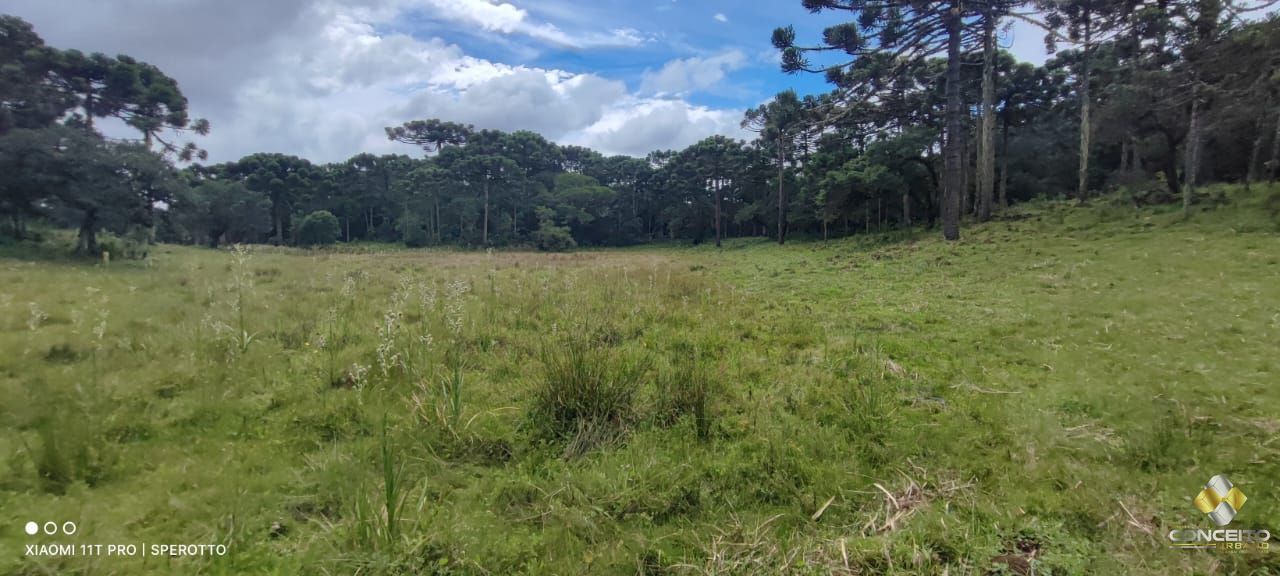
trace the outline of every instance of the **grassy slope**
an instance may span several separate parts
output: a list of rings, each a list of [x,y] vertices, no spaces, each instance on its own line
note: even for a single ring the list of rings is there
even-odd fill
[[[1280,529],[1276,350],[1280,350],[1280,248],[1274,213],[1260,193],[1189,220],[1105,204],[1081,210],[1051,203],[1017,210],[1005,220],[967,230],[964,242],[947,245],[929,236],[888,243],[861,239],[773,246],[761,241],[734,241],[725,248],[669,248],[561,255],[401,252],[355,255],[262,251],[238,267],[228,254],[164,246],[150,267],[128,262],[105,269],[63,262],[0,259],[0,428],[0,573],[270,572],[609,573],[766,572],[977,573],[1034,560],[1038,573],[1276,572],[1279,556],[1168,550],[1162,536],[1172,527],[1207,525],[1189,501],[1211,474],[1227,473],[1251,498],[1233,527]],[[649,371],[626,419],[627,436],[576,458],[563,458],[566,440],[543,433],[531,400],[545,380],[542,358],[571,344],[590,347],[603,363],[646,357]],[[232,553],[221,559],[21,559],[27,519],[76,520],[81,533],[61,542],[227,543]],[[711,386],[711,426],[703,439],[692,416],[672,420],[686,397],[665,388],[695,355]],[[463,351],[461,402],[451,403],[450,350]],[[246,347],[229,285],[244,277]],[[345,378],[352,362],[370,367],[358,387]],[[377,347],[399,357],[384,375]],[[388,529],[387,499],[401,518]],[[48,317],[32,323],[31,301]],[[387,310],[402,313],[387,332]],[[468,292],[450,299],[450,282]]]

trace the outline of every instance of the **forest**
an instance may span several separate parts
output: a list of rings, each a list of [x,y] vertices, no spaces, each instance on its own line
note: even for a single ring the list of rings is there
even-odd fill
[[[777,28],[772,39],[787,73],[824,73],[832,91],[802,97],[788,90],[743,115],[742,126],[759,135],[748,142],[715,135],[682,150],[655,150],[645,157],[605,156],[584,147],[559,145],[529,131],[506,133],[441,119],[411,119],[386,129],[386,138],[422,147],[421,156],[357,154],[344,162],[318,164],[270,151],[207,165],[197,137],[217,127],[188,115],[188,103],[175,81],[154,66],[125,55],[90,54],[48,46],[28,23],[10,15],[1,19],[0,206],[8,235],[21,240],[34,220],[78,230],[77,252],[96,255],[101,230],[141,245],[154,241],[215,246],[234,243],[310,245],[342,241],[485,247],[520,246],[549,250],[681,239],[698,243],[745,236],[826,238],[917,226],[940,227],[946,239],[956,239],[962,220],[983,221],[1012,204],[1035,198],[1070,198],[1084,203],[1092,196],[1120,190],[1136,205],[1181,202],[1190,207],[1199,183],[1274,180],[1280,172],[1280,114],[1277,105],[1280,21],[1221,0],[1141,2],[1106,0],[1076,0],[1036,5],[1007,1],[919,4],[895,0],[804,1],[809,11],[845,11],[856,17],[808,45],[789,27]],[[998,31],[1015,18],[1038,23],[1057,52],[1041,67],[1022,62],[998,46]],[[94,126],[102,118],[116,118],[138,132],[138,139],[104,139]]]

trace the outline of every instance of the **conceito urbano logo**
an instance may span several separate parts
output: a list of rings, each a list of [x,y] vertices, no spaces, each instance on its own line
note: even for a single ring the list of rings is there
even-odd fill
[[[1187,528],[1171,530],[1168,535],[1172,547],[1179,548],[1236,550],[1252,549],[1269,550],[1270,532],[1265,530],[1216,529],[1212,530]],[[1232,484],[1226,475],[1220,474],[1212,477],[1194,499],[1193,504],[1197,510],[1207,515],[1212,522],[1220,527],[1228,525],[1242,509],[1247,499],[1243,491]]]
[[[1193,501],[1194,506],[1203,513],[1208,514],[1210,519],[1218,526],[1227,526],[1243,506],[1247,499],[1244,493],[1233,485],[1226,475],[1220,474],[1212,477]]]

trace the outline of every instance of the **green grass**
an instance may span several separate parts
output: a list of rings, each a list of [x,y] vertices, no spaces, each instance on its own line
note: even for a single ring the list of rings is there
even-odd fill
[[[168,245],[153,249],[150,260],[96,264],[23,255],[6,245],[0,267],[0,573],[655,574],[962,574],[1017,573],[1030,564],[1037,574],[1277,573],[1280,554],[1170,550],[1164,536],[1171,528],[1209,525],[1189,502],[1211,475],[1226,472],[1250,499],[1232,527],[1280,530],[1278,369],[1280,342],[1280,190],[1206,189],[1200,209],[1184,221],[1175,209],[1135,209],[1116,199],[1081,208],[1050,202],[1017,208],[999,221],[966,228],[962,243],[944,244],[931,233],[774,245],[762,240],[732,240],[722,250],[672,246],[556,255],[395,250],[326,252],[257,248],[248,256]],[[198,558],[23,558],[23,543],[226,543],[228,556]],[[75,537],[27,537],[21,527],[27,520],[77,521]]]

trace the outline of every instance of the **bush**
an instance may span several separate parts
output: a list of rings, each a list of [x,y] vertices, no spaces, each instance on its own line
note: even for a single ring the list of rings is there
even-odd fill
[[[586,339],[570,339],[564,343],[548,345],[541,354],[546,374],[534,391],[532,406],[529,412],[529,422],[539,439],[565,442],[565,457],[577,456],[620,437],[634,418],[634,403],[635,395],[647,370],[647,364],[625,356],[613,349],[592,345]]]
[[[548,219],[543,219],[538,229],[534,231],[532,237],[535,247],[543,251],[563,251],[576,247],[576,243],[567,227],[556,225]]]
[[[431,237],[428,231],[423,225],[423,221],[413,212],[406,212],[397,222],[396,226],[401,235],[401,239],[407,247],[416,248],[424,247],[430,244]]]
[[[336,243],[341,234],[341,228],[338,219],[330,212],[322,210],[313,212],[305,217],[298,230],[298,244],[304,246],[330,245]]]

